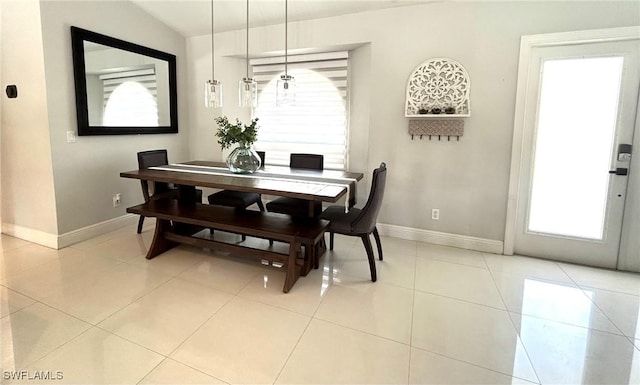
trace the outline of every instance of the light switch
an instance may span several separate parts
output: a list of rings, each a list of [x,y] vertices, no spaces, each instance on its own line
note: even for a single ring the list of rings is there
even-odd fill
[[[67,142],[70,143],[75,143],[76,141],[76,136],[75,131],[67,131]]]

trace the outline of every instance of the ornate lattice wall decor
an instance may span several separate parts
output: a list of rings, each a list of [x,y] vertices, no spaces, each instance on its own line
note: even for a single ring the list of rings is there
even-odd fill
[[[409,78],[406,90],[406,96],[405,117],[433,118],[466,117],[470,116],[470,103],[469,99],[470,87],[470,80],[467,72],[463,66],[454,60],[445,58],[434,58],[426,61],[417,67]]]
[[[408,131],[412,139],[417,135],[421,139],[426,135],[430,141],[433,137],[439,140],[445,137],[448,141],[453,137],[458,140],[460,136],[462,136],[464,132],[464,121],[457,119],[441,119],[437,120],[409,120],[409,129]]]

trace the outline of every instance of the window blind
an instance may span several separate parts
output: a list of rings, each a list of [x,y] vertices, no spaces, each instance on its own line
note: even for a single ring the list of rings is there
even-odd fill
[[[112,72],[99,75],[99,79],[103,82],[103,90],[104,104],[105,106],[114,90],[119,86],[127,81],[136,82],[145,87],[157,102],[157,92],[155,66],[151,68],[147,68],[123,70],[116,72]]]
[[[155,66],[144,66],[124,68],[114,71],[102,74],[98,76],[103,85],[103,121],[105,125],[114,126],[138,125],[143,126],[157,126],[159,118],[157,104],[157,87]]]
[[[288,73],[295,78],[296,88],[296,101],[294,106],[276,106],[276,82],[284,72],[284,57],[252,59],[250,63],[253,70],[253,78],[258,82],[258,104],[254,114],[259,120],[258,140],[255,145],[256,150],[265,151],[267,164],[288,165],[290,153],[311,153],[324,155],[325,169],[346,169],[348,142],[348,51],[288,56]]]

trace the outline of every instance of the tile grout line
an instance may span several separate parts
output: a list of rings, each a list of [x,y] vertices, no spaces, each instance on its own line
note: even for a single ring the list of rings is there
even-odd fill
[[[414,274],[413,279],[412,302],[411,313],[410,327],[409,340],[409,354],[407,366],[407,384],[410,384],[411,380],[411,374],[413,350],[414,349],[413,342],[413,333],[415,312],[416,300],[416,286],[417,278],[418,270],[417,272],[418,252],[418,245],[416,241],[416,252],[414,258],[414,265],[413,270]]]
[[[64,342],[42,356],[34,360],[31,363],[24,365],[28,367],[36,365],[39,362],[50,355],[63,348],[63,347],[76,340],[87,333],[95,327],[95,326],[82,320],[81,321],[90,326],[81,332],[77,335],[72,337],[68,340]],[[44,303],[40,303],[40,304],[48,307],[54,310],[59,311],[59,310],[52,307]],[[63,313],[71,317],[78,318],[71,315]],[[35,305],[35,303],[27,307],[27,308]]]
[[[523,341],[516,325],[510,311],[509,311],[503,296],[499,288],[493,272],[491,269],[488,269],[490,276],[495,287],[505,307],[505,311],[507,316],[508,317],[516,335],[517,341],[519,341],[527,357],[529,363],[533,372],[536,377],[538,384],[542,384],[540,377],[526,346]],[[482,255],[484,260],[486,265],[486,259],[484,255]],[[521,377],[512,376],[512,377],[521,378]]]
[[[281,367],[272,383],[275,384],[279,379],[292,356],[299,344],[302,339],[306,333],[311,323],[314,319],[313,317],[310,317],[304,329],[298,338]]]
[[[597,308],[610,323],[619,331],[622,336],[629,338],[618,326],[601,307],[597,305],[585,292],[585,288],[577,283],[573,277],[558,263],[554,261],[554,263],[576,286],[595,308]],[[635,344],[630,339],[630,343],[636,348]],[[595,288],[594,289],[600,290],[602,289]],[[616,333],[606,332],[612,334]],[[615,293],[619,292],[613,291]]]
[[[439,352],[430,350],[425,348],[416,346],[412,346],[412,348],[418,350],[422,351],[442,357],[453,361],[461,363],[478,368],[509,377],[513,379],[519,379],[531,384],[541,384],[541,382],[532,382],[526,379],[520,377],[514,376],[512,372],[511,374],[502,372],[495,369],[483,366],[476,363],[471,362],[467,361],[454,357],[448,356]]]
[[[165,357],[168,359],[170,359],[197,371],[219,380],[227,384],[227,382],[217,377],[193,367],[187,363],[183,362],[171,357],[175,353],[201,329],[206,324],[212,319],[234,299],[238,297],[237,294],[233,295],[229,293],[222,292],[231,296],[227,302],[226,302],[216,311],[209,317],[205,320],[189,335]]]

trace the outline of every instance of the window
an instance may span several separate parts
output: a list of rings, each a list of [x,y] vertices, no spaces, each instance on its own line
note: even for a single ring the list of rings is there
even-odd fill
[[[265,151],[268,164],[289,165],[289,153],[296,152],[324,154],[325,169],[345,169],[347,160],[348,132],[348,101],[347,96],[348,52],[332,52],[330,53],[289,56],[288,73],[294,77],[296,82],[296,103],[292,106],[276,106],[275,98],[276,82],[284,72],[284,58],[265,58],[252,60],[253,76],[258,83],[258,104],[255,114],[259,121],[260,128],[255,146],[256,150]]]
[[[99,76],[103,83],[104,107],[104,125],[109,126],[158,126],[158,109],[156,97],[156,81],[155,68],[130,70],[104,74]]]

